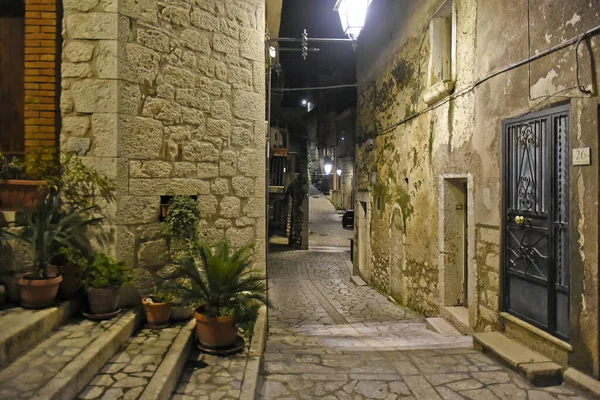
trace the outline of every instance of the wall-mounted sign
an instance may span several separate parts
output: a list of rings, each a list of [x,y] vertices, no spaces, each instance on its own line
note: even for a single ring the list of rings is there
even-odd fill
[[[571,151],[573,151],[572,159],[573,161],[573,165],[590,165],[591,163],[591,148],[589,147],[585,147],[583,148],[575,148]]]

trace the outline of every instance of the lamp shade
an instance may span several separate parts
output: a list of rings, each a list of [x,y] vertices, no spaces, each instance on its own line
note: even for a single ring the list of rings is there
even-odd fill
[[[341,169],[337,169],[336,173],[337,173],[338,176],[341,176],[342,172],[342,170]]]
[[[333,167],[331,163],[326,162],[324,165],[324,167],[325,175],[329,175],[331,172]]]
[[[346,35],[353,39],[357,38],[364,27],[368,8],[372,0],[338,0],[334,8],[339,14],[343,29]]]

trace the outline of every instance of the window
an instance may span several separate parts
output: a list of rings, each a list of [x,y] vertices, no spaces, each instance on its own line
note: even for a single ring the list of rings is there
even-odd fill
[[[432,104],[440,100],[450,94],[454,88],[456,76],[456,18],[452,0],[448,1],[438,10],[431,20],[429,28],[430,46],[430,55],[427,79],[428,84],[428,88],[424,93],[423,97],[426,104]]]
[[[0,151],[7,153],[19,153],[24,151],[24,54],[24,44],[25,30],[24,17],[25,11],[23,1],[0,1],[0,127]]]

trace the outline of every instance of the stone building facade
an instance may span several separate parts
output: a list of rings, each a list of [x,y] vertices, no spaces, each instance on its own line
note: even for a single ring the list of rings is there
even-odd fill
[[[64,0],[62,63],[62,90],[60,104],[62,114],[61,147],[77,152],[85,162],[111,177],[117,185],[116,204],[107,207],[109,222],[106,227],[107,239],[98,244],[110,254],[125,262],[135,270],[137,289],[142,292],[150,291],[154,283],[168,278],[172,272],[173,254],[170,243],[159,220],[161,196],[174,195],[197,196],[201,217],[201,234],[210,244],[226,237],[235,247],[253,241],[257,250],[255,258],[257,267],[265,269],[265,77],[264,54],[265,4],[263,0],[158,1],[154,0]]]
[[[355,271],[380,291],[427,315],[442,315],[466,331],[501,331],[559,362],[600,378],[598,294],[598,164],[594,156],[598,151],[598,28],[600,4],[584,0],[527,2],[456,0],[393,1],[377,0],[370,5],[366,26],[358,39],[358,125],[355,172],[356,184]],[[586,163],[587,147],[591,153],[591,166]]]

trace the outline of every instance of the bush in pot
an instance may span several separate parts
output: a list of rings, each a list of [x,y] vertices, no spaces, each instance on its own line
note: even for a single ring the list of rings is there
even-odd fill
[[[236,250],[232,250],[226,241],[221,241],[214,249],[206,244],[192,244],[187,258],[182,260],[179,267],[182,279],[175,284],[175,290],[183,303],[195,306],[196,329],[199,340],[203,346],[220,349],[231,347],[235,344],[238,332],[236,324],[251,315],[250,310],[256,310],[261,303],[267,304],[265,277],[251,269],[251,258],[253,245],[246,245]]]
[[[168,324],[170,317],[171,311],[175,302],[174,296],[168,292],[160,291],[155,288],[153,294],[142,299],[142,303],[145,309],[148,326],[153,327],[160,327]]]
[[[50,268],[52,260],[60,246],[71,248],[82,245],[86,242],[85,233],[87,227],[101,222],[103,218],[88,218],[93,208],[63,210],[59,195],[49,195],[33,210],[17,213],[17,217],[14,222],[2,230],[2,236],[20,240],[25,242],[33,249],[33,266],[36,271],[31,273],[26,273],[19,281],[22,306],[33,308],[43,308],[54,303],[62,277],[56,272],[56,268]]]
[[[120,297],[120,287],[131,282],[132,278],[131,274],[125,263],[116,261],[103,254],[98,254],[94,262],[89,265],[85,271],[84,276],[84,282],[88,298],[89,309],[89,313],[95,315],[103,315],[113,313],[117,311]]]

